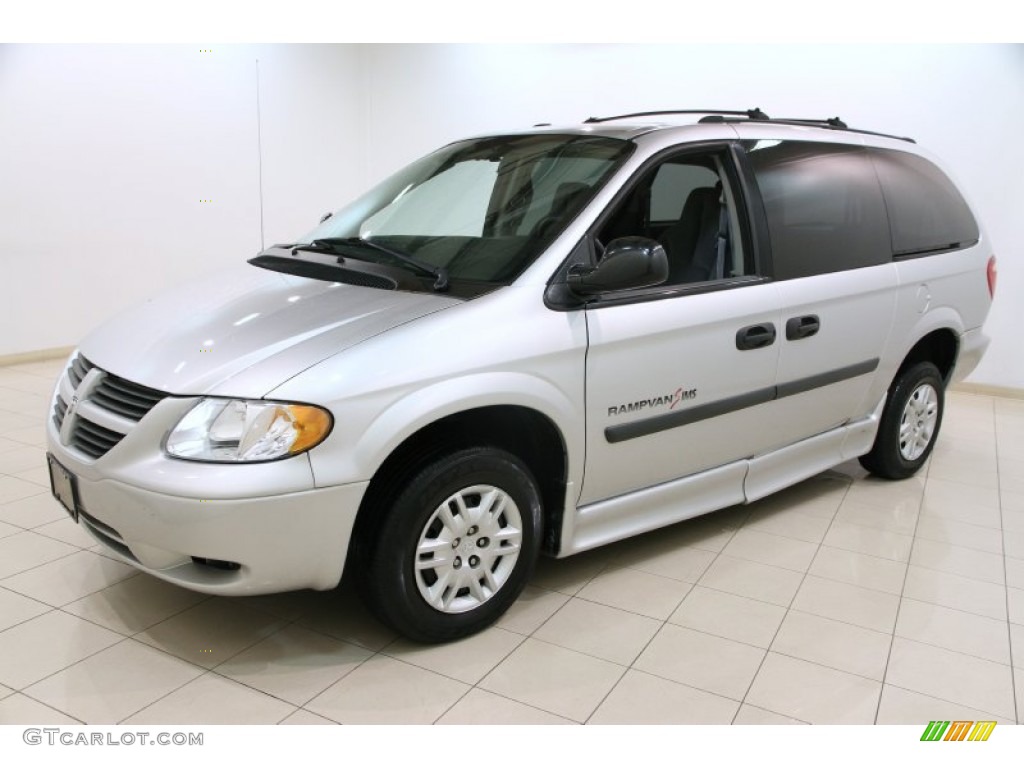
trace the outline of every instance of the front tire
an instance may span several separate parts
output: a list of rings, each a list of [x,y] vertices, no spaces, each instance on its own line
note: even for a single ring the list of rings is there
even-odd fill
[[[530,470],[516,456],[496,448],[479,447],[462,450],[432,461],[417,472],[396,497],[373,534],[358,569],[360,588],[365,603],[381,620],[405,636],[423,642],[443,642],[472,634],[495,622],[517,598],[532,573],[538,555],[541,538],[542,508],[537,484]]]
[[[873,474],[889,479],[904,479],[916,473],[925,462],[932,451],[939,432],[944,411],[944,382],[938,369],[932,362],[920,362],[910,367],[899,375],[890,390],[872,450],[860,459],[862,466]]]

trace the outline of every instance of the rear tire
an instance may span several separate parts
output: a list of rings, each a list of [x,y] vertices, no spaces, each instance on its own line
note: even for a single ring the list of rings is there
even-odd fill
[[[381,521],[366,541],[356,565],[359,590],[367,607],[385,623],[410,639],[430,643],[449,641],[475,633],[495,622],[516,599],[532,574],[541,542],[542,510],[539,490],[530,470],[514,455],[490,446],[462,450],[427,462],[394,498]]]
[[[929,457],[938,435],[944,411],[944,382],[938,369],[932,362],[919,362],[899,374],[890,390],[873,447],[870,452],[859,459],[862,466],[873,474],[888,479],[903,479],[914,475]]]

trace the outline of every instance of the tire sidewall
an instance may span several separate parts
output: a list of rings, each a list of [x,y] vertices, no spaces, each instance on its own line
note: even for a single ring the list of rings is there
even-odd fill
[[[380,615],[404,634],[424,642],[439,642],[471,634],[491,624],[501,616],[516,599],[532,573],[540,548],[542,511],[537,484],[528,468],[514,456],[496,448],[476,448],[460,451],[437,460],[418,473],[396,499],[381,530],[373,566],[373,578],[377,580],[377,595],[386,602],[376,607]],[[462,613],[444,613],[430,606],[420,593],[416,580],[414,555],[424,528],[439,505],[453,494],[468,487],[487,484],[496,487],[508,494],[518,507],[523,526],[520,552],[512,572],[496,593],[482,605]]]
[[[944,382],[938,369],[932,362],[921,362],[907,369],[898,379],[886,408],[880,428],[879,458],[887,472],[887,476],[900,477],[909,477],[917,472],[928,459],[936,443],[944,416],[945,404]],[[935,426],[930,441],[920,456],[913,460],[906,459],[900,450],[899,437],[903,414],[912,395],[922,384],[929,384],[936,392],[938,408]]]

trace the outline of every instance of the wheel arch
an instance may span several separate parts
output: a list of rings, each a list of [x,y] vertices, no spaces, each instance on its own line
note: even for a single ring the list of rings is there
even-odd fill
[[[374,473],[359,508],[350,545],[350,552],[370,540],[382,517],[381,513],[394,499],[407,480],[424,464],[453,451],[477,445],[488,445],[508,451],[524,462],[538,483],[544,510],[542,551],[557,555],[559,548],[569,480],[569,453],[564,434],[553,418],[538,409],[517,404],[479,406],[447,414],[420,426],[391,449]]]
[[[922,336],[910,349],[904,357],[893,379],[896,380],[902,373],[918,363],[926,361],[934,363],[939,370],[943,380],[944,384],[948,385],[953,373],[959,351],[960,339],[959,334],[949,327],[942,327],[931,331]]]

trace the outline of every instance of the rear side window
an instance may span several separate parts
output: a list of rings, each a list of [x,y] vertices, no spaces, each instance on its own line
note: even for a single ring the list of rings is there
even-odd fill
[[[883,264],[891,260],[891,247],[886,209],[876,173],[865,150],[856,146],[773,140],[746,143],[747,154],[763,200],[771,241],[774,278],[789,279]]]
[[[978,225],[961,195],[946,175],[931,162],[919,156],[894,150],[876,150],[872,153],[882,186],[890,220],[894,256],[912,256],[938,251],[967,247],[977,242],[979,237]]]

